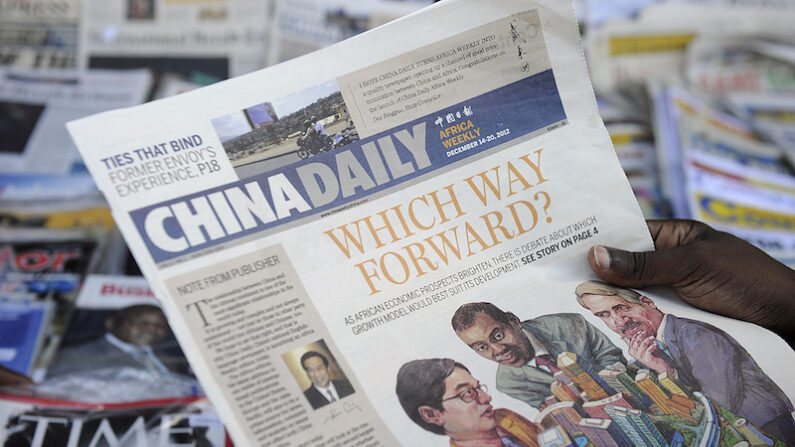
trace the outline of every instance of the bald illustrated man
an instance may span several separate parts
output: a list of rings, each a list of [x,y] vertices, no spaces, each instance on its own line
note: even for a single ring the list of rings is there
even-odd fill
[[[709,324],[663,313],[651,299],[633,290],[614,286],[601,281],[586,281],[578,286],[575,291],[578,303],[599,318],[627,344],[630,355],[645,366],[659,373],[665,372],[693,390],[698,390],[739,416],[745,418],[765,431],[790,445],[795,445],[795,424],[791,415],[793,407],[786,395],[761,369],[750,355],[732,336]]]

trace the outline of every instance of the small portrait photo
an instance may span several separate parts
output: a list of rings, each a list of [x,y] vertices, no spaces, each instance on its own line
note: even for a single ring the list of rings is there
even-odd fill
[[[3,118],[0,122],[0,153],[20,154],[24,153],[25,149],[39,119],[44,111],[46,105],[40,104],[29,104],[13,102],[0,101],[0,114]]]
[[[283,354],[283,359],[313,409],[317,409],[342,399],[354,393],[354,389],[325,343],[322,339]]]
[[[150,20],[155,18],[155,0],[126,0],[126,15],[127,19],[140,20]]]
[[[332,80],[295,93],[252,105],[244,109],[211,119],[212,124],[234,168],[241,179],[264,173],[323,153],[330,152],[357,141],[359,137],[336,81]]]

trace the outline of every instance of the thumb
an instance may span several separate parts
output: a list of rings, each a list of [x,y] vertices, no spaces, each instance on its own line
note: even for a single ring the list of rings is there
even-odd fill
[[[644,252],[632,252],[610,247],[595,245],[589,250],[588,258],[591,269],[599,276],[606,281],[619,286],[638,288],[655,285],[675,285],[682,277],[682,271],[683,263],[681,257],[676,257],[676,249],[672,249]]]

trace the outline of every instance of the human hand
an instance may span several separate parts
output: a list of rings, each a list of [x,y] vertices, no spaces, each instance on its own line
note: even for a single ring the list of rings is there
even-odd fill
[[[670,285],[683,300],[700,309],[755,323],[775,331],[790,341],[795,339],[795,271],[778,262],[756,247],[730,234],[718,231],[700,222],[688,220],[651,220],[647,222],[657,251],[649,252],[631,252],[610,247],[594,246],[589,252],[589,263],[593,271],[606,281],[623,287],[642,288],[655,285]]]
[[[656,338],[652,335],[648,335],[645,331],[641,331],[631,336],[622,339],[627,343],[629,355],[640,362],[647,367],[652,369],[659,374],[666,372],[672,377],[674,373],[674,369],[667,364],[663,358],[657,355],[658,347]]]

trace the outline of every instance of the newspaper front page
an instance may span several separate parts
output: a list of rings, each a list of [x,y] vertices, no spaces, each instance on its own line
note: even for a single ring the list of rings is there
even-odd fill
[[[0,73],[0,108],[4,118],[0,126],[0,174],[50,174],[61,175],[85,173],[85,168],[63,125],[69,121],[107,110],[140,104],[144,101],[151,85],[151,76],[146,70],[88,70],[84,71],[64,70],[37,70],[3,69]]]
[[[272,4],[267,0],[84,0],[81,18],[79,67],[100,68],[151,68],[159,81],[161,77],[174,77],[204,85],[229,77],[247,73],[265,66]]]
[[[431,0],[412,0],[408,1],[380,0],[357,1],[353,0],[276,0],[274,8],[273,27],[269,44],[268,57],[269,65],[288,60],[320,49],[413,12],[431,3]]]
[[[645,251],[654,246],[598,113],[587,75],[571,4],[555,1],[451,0],[324,50],[268,69],[171,98],[70,123],[69,128],[145,275],[149,280],[194,371],[238,446],[459,445],[476,435],[512,445],[581,444],[608,434],[626,445],[737,443],[745,432],[780,441],[795,389],[786,376],[795,361],[787,345],[769,332],[717,316],[699,314],[662,295],[646,292],[626,308],[645,310],[619,328],[598,309],[605,302],[577,301],[575,288],[599,287],[585,261],[588,248],[595,243]],[[697,341],[666,337],[672,357],[645,339],[644,358],[630,341],[659,332],[687,330],[695,325],[715,344],[708,350]],[[753,389],[764,382],[765,412],[734,394]],[[745,387],[709,377],[740,377],[747,366],[757,379]],[[687,368],[685,360],[720,366],[720,374]],[[728,372],[732,352],[739,363]]]
[[[79,35],[78,29],[80,13],[80,2],[76,0],[1,0],[0,5],[0,66],[12,66],[21,68],[60,69],[74,68],[77,63],[77,50]]]

